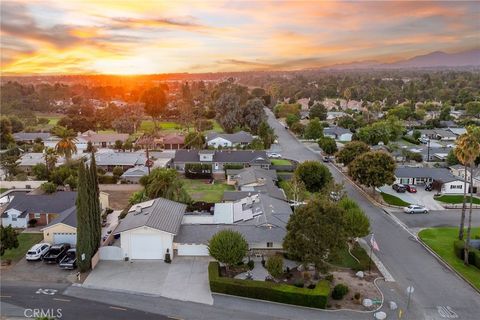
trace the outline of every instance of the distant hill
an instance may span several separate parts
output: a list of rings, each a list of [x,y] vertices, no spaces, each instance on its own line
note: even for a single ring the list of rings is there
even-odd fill
[[[402,68],[418,68],[441,67],[450,67],[473,66],[480,66],[480,49],[475,49],[462,52],[449,54],[441,51],[437,51],[426,54],[413,57],[409,59],[397,61],[392,63],[379,63],[381,62],[371,60],[340,64],[330,66],[323,68],[326,69],[342,70],[351,69],[373,69],[371,68],[379,69]]]

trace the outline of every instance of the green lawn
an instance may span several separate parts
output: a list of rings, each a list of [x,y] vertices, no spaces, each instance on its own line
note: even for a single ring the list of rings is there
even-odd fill
[[[279,166],[287,165],[291,165],[291,162],[289,160],[283,159],[271,159],[271,161],[272,165]]]
[[[463,203],[463,195],[442,195],[444,196],[436,197],[435,200],[440,201],[446,203],[454,204],[458,204]],[[473,197],[473,203],[476,204],[480,204],[480,199],[475,197]],[[470,198],[471,197],[467,196],[467,204],[470,203]]]
[[[360,263],[355,260],[349,253],[347,247],[338,252],[337,256],[333,257],[328,260],[329,263],[335,266],[353,269],[354,270],[360,270],[364,271],[368,269],[369,261],[369,256],[367,252],[361,247],[356,243],[354,247],[351,251],[354,256],[360,261]]]
[[[382,192],[381,191],[381,195],[384,201],[389,204],[391,205],[400,206],[407,206],[411,204],[407,202],[406,202],[399,198],[390,194],[389,194]]]
[[[40,242],[43,238],[43,233],[20,233],[18,236],[19,246],[18,248],[6,250],[4,255],[0,258],[3,260],[8,260],[17,261],[24,257],[27,251],[35,244]]]
[[[457,239],[458,233],[458,228],[451,227],[449,228],[435,228],[425,229],[419,232],[419,236],[422,240],[425,243],[440,256],[454,269],[461,274],[473,284],[476,288],[480,290],[480,270],[474,266],[465,266],[462,260],[455,256],[453,248],[453,241]],[[472,235],[480,235],[480,227],[472,228]]]
[[[168,132],[178,132],[182,131],[182,127],[179,123],[170,121],[162,121],[157,124],[160,126],[161,131]],[[145,132],[149,132],[153,131],[154,127],[154,125],[153,121],[149,119],[150,120],[144,120],[142,121],[140,126],[139,131]],[[210,132],[223,132],[223,130],[216,120],[210,120],[213,124],[213,128]]]
[[[7,188],[0,188],[0,194],[1,194],[8,190]]]
[[[222,183],[216,182],[213,184],[208,183],[208,180],[200,179],[182,179],[185,188],[188,193],[193,200],[198,201],[202,201],[212,203],[220,202],[222,199],[224,191],[233,191],[235,187]]]

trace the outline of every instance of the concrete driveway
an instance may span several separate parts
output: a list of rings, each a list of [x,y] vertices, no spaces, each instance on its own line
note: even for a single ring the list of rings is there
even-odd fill
[[[1,276],[2,280],[15,281],[49,282],[60,283],[72,283],[76,281],[78,270],[64,270],[59,268],[57,264],[47,264],[41,261],[28,261],[23,257],[19,262],[1,270]]]
[[[444,210],[444,207],[439,204],[436,200],[434,200],[433,196],[436,192],[429,192],[424,190],[423,186],[417,186],[417,193],[411,193],[407,192],[403,193],[398,193],[394,190],[393,190],[391,186],[384,186],[379,189],[385,193],[390,194],[399,198],[402,200],[407,202],[411,204],[417,204],[425,206],[428,210]]]
[[[208,277],[208,264],[211,258],[205,257],[175,257],[171,264],[164,263],[163,261],[149,260],[139,260],[126,262],[122,261],[101,261],[84,282],[83,287],[109,290],[155,296],[160,296],[173,299],[188,301],[212,305],[213,301],[209,286]]]

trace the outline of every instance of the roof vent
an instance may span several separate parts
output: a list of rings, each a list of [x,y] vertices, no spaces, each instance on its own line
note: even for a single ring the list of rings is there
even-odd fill
[[[134,215],[137,215],[141,213],[142,209],[143,208],[139,205],[137,205],[134,209]]]

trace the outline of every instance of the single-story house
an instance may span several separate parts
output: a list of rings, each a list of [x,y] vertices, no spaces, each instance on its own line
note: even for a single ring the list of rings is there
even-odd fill
[[[145,152],[106,152],[98,153],[98,151],[95,155],[96,165],[106,171],[111,172],[116,166],[122,167],[124,171],[137,166],[145,165],[147,160]]]
[[[207,164],[212,166],[212,172],[216,173],[224,171],[224,166],[228,164],[236,165],[240,165],[244,167],[254,166],[269,170],[270,166],[270,161],[265,151],[251,150],[176,150],[173,162],[173,166],[177,171],[184,172],[185,170],[185,165],[189,163]]]
[[[236,189],[241,192],[260,193],[264,193],[269,195],[274,198],[286,200],[284,192],[275,184],[278,180],[276,170],[267,170],[256,167],[250,167],[242,169],[226,169],[227,183],[230,184],[235,185]]]
[[[240,131],[232,134],[228,134],[218,133],[214,132],[207,134],[206,139],[207,145],[215,148],[222,147],[227,147],[227,148],[231,147],[244,146],[249,144],[253,141],[253,137],[251,134],[244,131]]]
[[[448,169],[444,168],[411,167],[400,167],[395,170],[396,183],[415,185],[423,185],[432,182],[437,182],[441,184],[441,194],[463,194],[464,190],[463,188],[464,184],[462,179],[453,175]],[[468,192],[470,184],[467,182],[467,192]]]
[[[97,133],[91,130],[85,131],[87,132],[82,133],[77,136],[77,140],[82,140],[87,142],[85,143],[92,142],[93,146],[98,147],[105,148],[114,146],[116,141],[120,141],[124,144],[128,139],[130,134],[114,133]]]
[[[36,165],[40,163],[45,164],[45,154],[43,153],[33,153],[28,152],[30,153],[24,153],[20,158],[18,168],[22,170],[28,174],[32,174],[32,168]],[[65,158],[63,157],[58,157],[55,166],[59,166],[65,163]],[[83,157],[84,155],[80,153],[77,153],[72,155],[72,159],[79,159]]]
[[[172,150],[183,149],[185,146],[185,136],[181,134],[171,133],[172,134],[156,135],[144,135],[138,139],[134,144],[142,148],[157,149],[161,149]]]
[[[180,227],[187,205],[162,198],[159,198],[133,205],[124,219],[120,223],[113,233],[120,236],[120,245],[126,258],[133,259],[144,259],[163,260],[168,251],[173,259],[173,238],[178,234]]]
[[[466,133],[467,132],[466,128],[462,127],[451,127],[447,129],[446,130],[452,133],[458,137],[459,136]]]
[[[144,166],[136,166],[126,170],[121,176],[121,180],[122,179],[131,183],[139,183],[139,181],[143,176],[148,175],[148,167]]]
[[[338,126],[333,126],[331,127],[327,127],[323,129],[323,133],[325,137],[330,137],[336,140],[348,142],[352,140],[353,133],[348,129],[343,128]]]
[[[326,120],[329,121],[333,121],[337,119],[347,115],[345,112],[335,111],[328,111]]]
[[[420,138],[427,139],[435,140],[448,141],[455,141],[457,137],[458,136],[451,131],[449,130],[444,129],[436,128],[434,129],[428,129],[412,130],[408,132],[408,135],[413,135],[414,130],[415,131],[419,131],[420,133]]]
[[[467,181],[470,182],[470,169],[469,171],[468,167],[466,171],[464,166],[460,164],[459,164],[454,165],[449,167],[450,171],[453,175],[458,177],[462,179],[462,181],[465,177],[467,177]],[[479,174],[473,177],[473,184],[474,188],[476,187],[480,187],[480,174]],[[474,175],[475,173],[476,171],[474,168]]]
[[[16,194],[5,209],[1,216],[2,218],[2,225],[6,226],[10,225],[17,228],[27,228],[30,220],[34,219],[37,221],[36,225],[43,226],[47,225],[59,215],[63,211],[76,205],[75,204],[77,193],[75,192],[64,191],[62,192],[56,192],[52,194],[40,194],[22,193]]]
[[[77,234],[77,226],[76,205],[61,212],[58,217],[51,221],[47,226],[42,229],[44,237],[44,242],[52,244],[68,243],[73,246],[77,245],[76,244]]]
[[[13,134],[13,137],[16,142],[34,143],[37,139],[44,141],[48,140],[51,136],[51,134],[47,132],[19,132]]]

